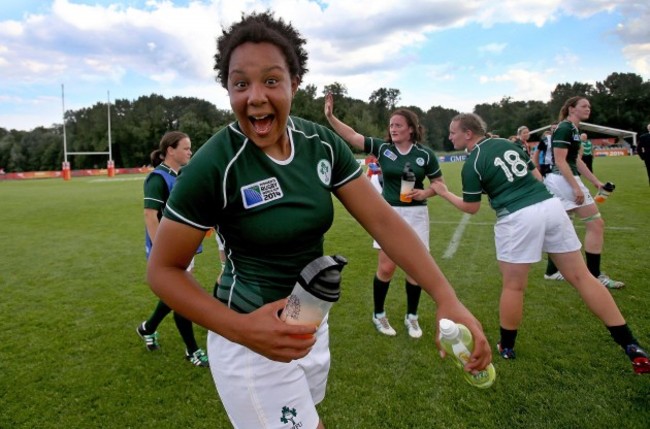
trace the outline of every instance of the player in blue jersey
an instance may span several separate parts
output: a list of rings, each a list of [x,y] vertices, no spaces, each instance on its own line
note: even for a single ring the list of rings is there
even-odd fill
[[[332,193],[380,244],[387,254],[418,282],[437,304],[437,318],[445,317],[468,325],[477,343],[466,370],[475,371],[487,367],[492,355],[479,322],[459,301],[456,294],[413,230],[389,207],[364,176],[346,143],[328,128],[290,115],[292,100],[306,70],[305,41],[293,26],[267,12],[245,15],[218,37],[215,67],[219,81],[227,90],[236,121],[211,137],[182,170],[170,197],[155,239],[147,274],[152,289],[170,306],[208,329],[208,351],[211,371],[222,403],[236,428],[286,429],[288,422],[305,429],[324,428],[315,406],[324,399],[330,362],[328,317],[319,326],[284,324],[279,315],[304,266],[323,254],[324,235],[335,218]],[[224,244],[227,265],[212,297],[184,269],[209,228],[215,228]]]
[[[170,131],[163,136],[159,144],[159,148],[153,151],[151,155],[151,160],[154,170],[145,178],[144,186],[145,251],[148,259],[152,248],[152,240],[156,235],[162,213],[175,182],[180,168],[188,163],[192,154],[191,147],[191,141],[188,135],[179,131]],[[194,335],[192,322],[177,312],[174,312],[174,321],[186,347],[185,357],[194,365],[205,367],[210,365],[205,351],[198,346]],[[151,351],[159,349],[157,327],[172,310],[160,299],[158,304],[149,318],[138,326],[136,330],[145,343],[146,348]],[[193,258],[186,269],[192,271],[194,263]]]
[[[497,258],[503,281],[499,310],[500,320],[500,340],[496,347],[504,359],[515,359],[515,341],[523,316],[524,296],[531,264],[541,260],[542,252],[547,252],[555,262],[566,279],[576,289],[587,306],[606,326],[616,343],[622,347],[631,361],[636,373],[650,373],[650,363],[647,355],[631,332],[611,295],[589,271],[580,252],[581,245],[571,221],[558,198],[554,198],[541,181],[541,176],[530,159],[523,151],[504,139],[486,137],[487,126],[479,116],[474,114],[460,114],[453,118],[449,127],[449,137],[457,150],[464,149],[470,152],[462,169],[462,197],[455,195],[442,183],[436,182],[432,184],[439,196],[447,200],[463,212],[474,214],[480,209],[482,195],[487,194],[490,205],[496,212],[497,219],[494,229]],[[537,222],[529,222],[534,217]]]

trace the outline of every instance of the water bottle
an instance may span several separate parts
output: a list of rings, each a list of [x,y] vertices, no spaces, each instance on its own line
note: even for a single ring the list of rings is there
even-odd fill
[[[603,187],[599,189],[594,199],[597,203],[601,203],[605,202],[608,197],[615,189],[615,186],[613,182],[608,182],[603,185]]]
[[[454,360],[458,367],[463,368],[465,364],[469,361],[474,345],[472,334],[466,326],[454,322],[448,319],[441,319],[439,323],[440,339],[441,345],[448,355],[455,358]],[[472,385],[479,388],[487,388],[492,385],[496,377],[494,366],[490,363],[487,368],[475,375],[463,370],[464,378]]]
[[[296,325],[312,325],[318,327],[329,311],[333,303],[339,299],[340,293],[341,271],[348,261],[340,255],[322,256],[314,260],[303,268],[285,307],[280,316],[284,322]]]
[[[400,197],[400,202],[410,203],[412,200],[412,198],[406,195],[413,190],[415,185],[416,178],[414,173],[409,162],[406,162],[403,170],[401,178]]]

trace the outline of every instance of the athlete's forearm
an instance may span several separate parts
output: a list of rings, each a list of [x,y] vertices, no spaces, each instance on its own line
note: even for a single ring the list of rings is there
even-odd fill
[[[144,217],[145,227],[149,236],[152,241],[155,236],[159,225],[159,221],[158,219],[156,210],[144,208]]]
[[[327,119],[330,124],[336,133],[341,137],[349,144],[357,149],[362,150],[364,149],[364,138],[361,134],[357,133],[354,129],[340,120],[333,114],[327,115]]]
[[[478,211],[480,207],[480,203],[466,202],[460,197],[448,190],[446,193],[439,195],[448,201],[458,209],[465,213],[474,214]]]

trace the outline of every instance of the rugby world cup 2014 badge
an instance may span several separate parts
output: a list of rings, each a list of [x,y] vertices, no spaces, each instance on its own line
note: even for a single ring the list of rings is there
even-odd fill
[[[283,197],[283,192],[276,177],[272,177],[241,187],[241,193],[244,207],[248,209],[279,199]]]

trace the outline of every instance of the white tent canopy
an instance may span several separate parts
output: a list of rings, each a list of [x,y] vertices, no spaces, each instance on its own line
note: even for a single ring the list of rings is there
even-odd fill
[[[632,138],[632,146],[636,147],[637,132],[622,130],[618,129],[584,122],[580,122],[579,127],[580,131],[591,131],[603,134],[610,135],[617,137],[620,139]],[[543,127],[530,131],[530,134],[541,133],[550,128],[551,124]]]

